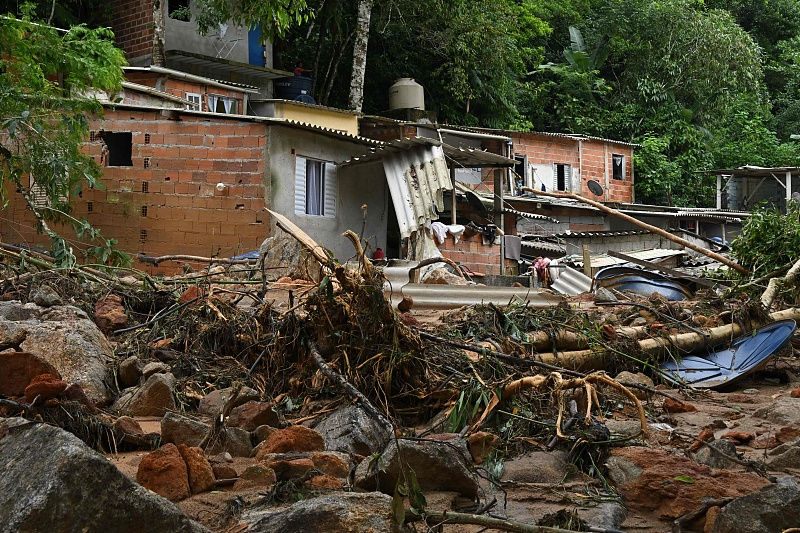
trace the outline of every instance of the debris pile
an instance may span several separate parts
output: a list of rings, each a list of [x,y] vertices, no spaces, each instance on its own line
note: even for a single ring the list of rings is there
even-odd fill
[[[766,301],[750,288],[715,291],[703,286],[678,298],[627,292],[619,285],[539,307],[524,301],[477,304],[446,312],[416,312],[412,300],[395,310],[382,270],[365,257],[358,237],[349,231],[358,261],[340,265],[295,227],[285,227],[315,266],[270,273],[263,258],[213,262],[178,276],[156,277],[131,269],[114,272],[86,267],[55,269],[44,254],[0,248],[0,454],[2,495],[27,487],[26,505],[15,499],[0,506],[3,522],[13,529],[44,529],[55,520],[93,529],[114,513],[120,530],[133,530],[144,516],[160,529],[179,531],[301,531],[377,531],[476,528],[515,531],[739,531],[777,531],[790,526],[785,508],[797,499],[796,469],[800,469],[800,394],[796,394],[799,366],[790,341],[800,311],[790,305],[794,269],[779,283],[764,279],[753,287],[772,287]],[[688,363],[700,359],[737,374],[723,383],[694,378]],[[64,457],[50,469],[43,457]],[[54,505],[55,494],[71,506]]]

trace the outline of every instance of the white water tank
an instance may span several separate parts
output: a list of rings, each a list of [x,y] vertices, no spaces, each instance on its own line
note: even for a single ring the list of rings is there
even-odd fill
[[[424,91],[423,87],[411,78],[400,78],[390,87],[389,96],[389,106],[390,110],[405,109],[412,109],[425,110]]]

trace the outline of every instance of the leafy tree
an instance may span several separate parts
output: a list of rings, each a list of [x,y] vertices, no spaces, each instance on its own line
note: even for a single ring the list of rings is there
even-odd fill
[[[786,214],[773,207],[762,206],[753,210],[751,215],[743,225],[742,230],[730,246],[732,254],[739,264],[750,270],[755,275],[764,274],[782,266],[793,263],[800,255],[800,206],[795,202],[789,202]]]
[[[306,0],[196,0],[196,10],[195,15],[201,33],[205,33],[221,24],[230,23],[251,27],[260,26],[267,37],[279,37],[285,34],[291,27],[308,21],[312,13],[308,8]]]
[[[34,23],[29,16],[20,19],[10,16],[0,17],[0,104],[0,200],[4,205],[8,200],[7,191],[16,190],[21,193],[36,216],[42,229],[52,238],[54,256],[63,264],[75,263],[75,257],[66,241],[49,228],[48,221],[71,221],[79,237],[100,242],[94,251],[109,258],[120,258],[107,252],[113,243],[102,238],[99,232],[86,223],[70,216],[70,199],[86,186],[99,186],[99,169],[93,160],[79,150],[88,133],[87,116],[102,112],[101,104],[89,94],[96,90],[115,92],[121,87],[124,59],[121,52],[113,46],[113,36],[108,29],[90,30],[83,26],[77,26],[64,33],[45,25]]]

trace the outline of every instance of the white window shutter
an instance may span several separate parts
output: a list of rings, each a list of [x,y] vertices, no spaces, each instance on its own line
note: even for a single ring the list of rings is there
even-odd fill
[[[306,214],[306,160],[304,157],[296,156],[295,179],[295,200],[294,204],[295,208],[295,214]]]
[[[572,181],[572,169],[571,165],[564,165],[564,172],[565,176],[564,178],[566,191],[574,191],[576,190]]]
[[[324,165],[324,209],[323,214],[327,217],[335,217],[336,213],[338,190],[338,182],[336,165],[331,162],[326,162]]]

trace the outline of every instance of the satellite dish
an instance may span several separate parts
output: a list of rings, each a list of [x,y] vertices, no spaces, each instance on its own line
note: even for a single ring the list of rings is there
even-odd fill
[[[595,180],[589,180],[587,184],[589,189],[593,194],[597,196],[601,196],[604,194],[604,190],[602,186]]]

